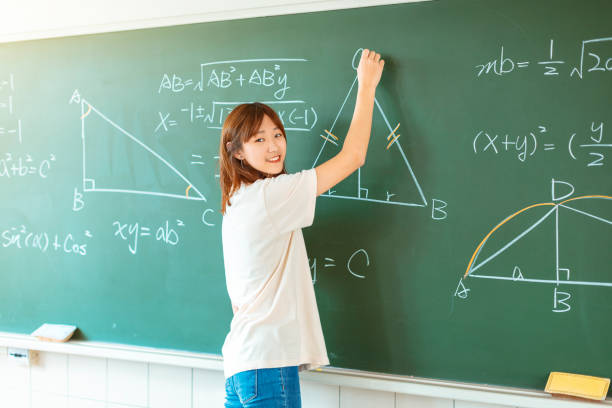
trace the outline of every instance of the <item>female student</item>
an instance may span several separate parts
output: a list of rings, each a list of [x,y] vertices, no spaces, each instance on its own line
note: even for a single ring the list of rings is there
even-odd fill
[[[314,218],[316,197],[339,183],[364,164],[370,136],[375,92],[385,63],[376,52],[363,49],[357,70],[358,90],[354,114],[341,151],[334,157],[319,166],[293,174],[287,174],[284,163],[286,156],[286,137],[283,125],[277,114],[269,107],[261,103],[241,104],[228,115],[223,125],[220,146],[220,181],[222,193],[222,240],[227,289],[234,313],[230,329],[222,349],[226,382],[226,407],[301,407],[301,401],[298,371],[329,364],[317,308],[304,241],[301,229],[311,225]]]

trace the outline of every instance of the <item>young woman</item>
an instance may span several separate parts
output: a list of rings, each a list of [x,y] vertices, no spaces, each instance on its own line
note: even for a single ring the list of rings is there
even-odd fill
[[[316,197],[336,185],[364,164],[370,136],[375,92],[385,63],[376,52],[363,49],[357,72],[359,85],[353,118],[341,150],[336,156],[315,168],[288,175],[284,165],[286,154],[286,136],[282,122],[272,109],[262,103],[240,104],[229,114],[223,125],[220,146],[220,181],[222,193],[222,236],[226,283],[234,314],[222,351],[226,381],[226,408],[243,407],[301,407],[301,401],[298,371],[329,364],[317,308],[304,241],[301,229],[311,225],[314,218]]]

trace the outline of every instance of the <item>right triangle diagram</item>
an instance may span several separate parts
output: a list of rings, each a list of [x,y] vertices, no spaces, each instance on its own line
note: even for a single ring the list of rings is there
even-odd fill
[[[366,161],[364,165],[344,180],[325,193],[321,197],[356,200],[387,204],[422,207],[427,206],[427,201],[419,184],[413,170],[401,145],[401,124],[387,117],[378,100],[376,98],[372,121],[372,129]],[[357,76],[353,82],[331,126],[320,134],[321,146],[313,164],[313,168],[330,159],[340,152],[351,121],[357,89]]]
[[[83,98],[81,104],[81,131],[83,162],[83,192],[106,192],[124,194],[132,194],[202,201],[207,201],[200,191],[178,170],[167,160],[136,137],[118,125]]]

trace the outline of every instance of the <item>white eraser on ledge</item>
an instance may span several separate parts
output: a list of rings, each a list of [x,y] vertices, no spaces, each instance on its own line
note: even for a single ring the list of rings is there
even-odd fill
[[[31,335],[41,340],[45,341],[64,342],[69,340],[72,336],[77,327],[73,325],[69,325],[51,324],[46,323],[34,331]]]

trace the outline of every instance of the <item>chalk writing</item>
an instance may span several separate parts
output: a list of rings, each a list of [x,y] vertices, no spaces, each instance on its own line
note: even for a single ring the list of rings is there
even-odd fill
[[[64,235],[58,234],[50,234],[46,232],[37,232],[29,231],[25,224],[20,226],[12,227],[5,229],[0,236],[3,248],[30,249],[36,249],[42,252],[52,251],[65,254],[71,254],[83,256],[87,255],[87,245],[86,241],[94,236],[87,230],[83,233],[83,237],[78,239],[73,234],[69,233]]]
[[[512,154],[521,162],[525,162],[540,152],[544,154],[565,148],[565,142],[561,143],[555,140],[546,126],[540,125],[536,128],[520,135],[499,134],[489,130],[479,130],[472,141],[472,147],[475,154],[483,154],[493,155]],[[579,160],[580,154],[585,153],[584,158],[587,167],[596,167],[603,166],[606,150],[611,148],[612,144],[602,143],[604,135],[604,122],[591,122],[589,130],[584,134],[573,133],[568,137],[567,147],[568,155],[574,160]]]
[[[129,224],[118,221],[114,221],[112,225],[115,229],[114,236],[123,241],[128,241],[128,249],[133,256],[137,253],[138,249],[139,238],[154,237],[156,241],[172,246],[176,246],[179,242],[179,235],[175,227],[180,228],[185,226],[182,220],[177,219],[176,224],[171,227],[169,221],[167,220],[160,226],[156,228],[152,228],[148,226],[141,225],[140,223],[133,223]],[[155,233],[153,236],[152,231],[155,229]]]
[[[267,59],[252,59],[217,61],[209,62],[200,64],[200,76],[197,82],[192,78],[184,78],[174,73],[163,73],[157,93],[165,91],[179,93],[189,90],[201,92],[205,90],[218,89],[238,88],[248,90],[260,89],[271,90],[274,99],[279,100],[285,99],[286,91],[290,89],[288,75],[284,68],[287,63],[304,62],[308,60],[296,58],[273,58]]]
[[[6,127],[0,127],[0,140],[4,139],[3,138],[12,136],[16,137],[20,144],[21,142],[22,144],[22,131],[21,118],[16,121],[17,122],[12,124],[12,126]]]
[[[582,43],[577,64],[569,72],[569,76],[581,79],[585,73],[607,73],[612,71],[612,37],[605,37],[582,41]],[[504,76],[520,70],[524,70],[530,68],[530,61],[526,60],[520,60],[513,56],[511,58],[507,48],[504,52],[503,44],[500,48],[500,57],[475,66],[477,77],[483,77],[492,74],[499,76]],[[537,66],[543,67],[542,74],[549,77],[559,77],[560,71],[567,61],[559,59],[554,56],[554,39],[550,39],[546,57],[542,61],[537,61]]]
[[[228,114],[239,104],[250,102],[246,100],[244,101],[213,101],[209,104],[202,102],[190,102],[179,109],[179,112],[158,111],[155,120],[154,133],[163,132],[168,132],[183,123],[207,126],[205,128],[220,130],[223,123]],[[309,132],[317,125],[318,116],[316,109],[305,102],[301,100],[289,100],[281,101],[271,100],[262,102],[273,107],[279,116],[286,131],[296,131]]]
[[[37,162],[31,155],[27,154],[23,156],[19,155],[17,156],[11,153],[4,153],[0,159],[0,177],[10,178],[17,177],[35,176],[45,179],[47,178],[54,162],[56,161],[55,155],[51,154],[46,158]]]
[[[366,279],[365,273],[368,269],[370,265],[370,257],[365,249],[358,249],[348,256],[345,267],[343,262],[342,265],[351,276],[361,279]],[[309,259],[309,263],[311,271],[313,284],[317,283],[317,266],[321,264],[324,270],[337,268],[336,259],[329,257],[324,257],[321,263],[316,257]]]
[[[0,77],[0,118],[3,118],[0,121],[0,141],[8,137],[15,136],[21,144],[23,140],[22,131],[22,122],[20,118],[15,118],[15,103],[14,105],[15,84],[14,75],[11,73],[4,77]],[[6,120],[7,118],[11,120]]]

